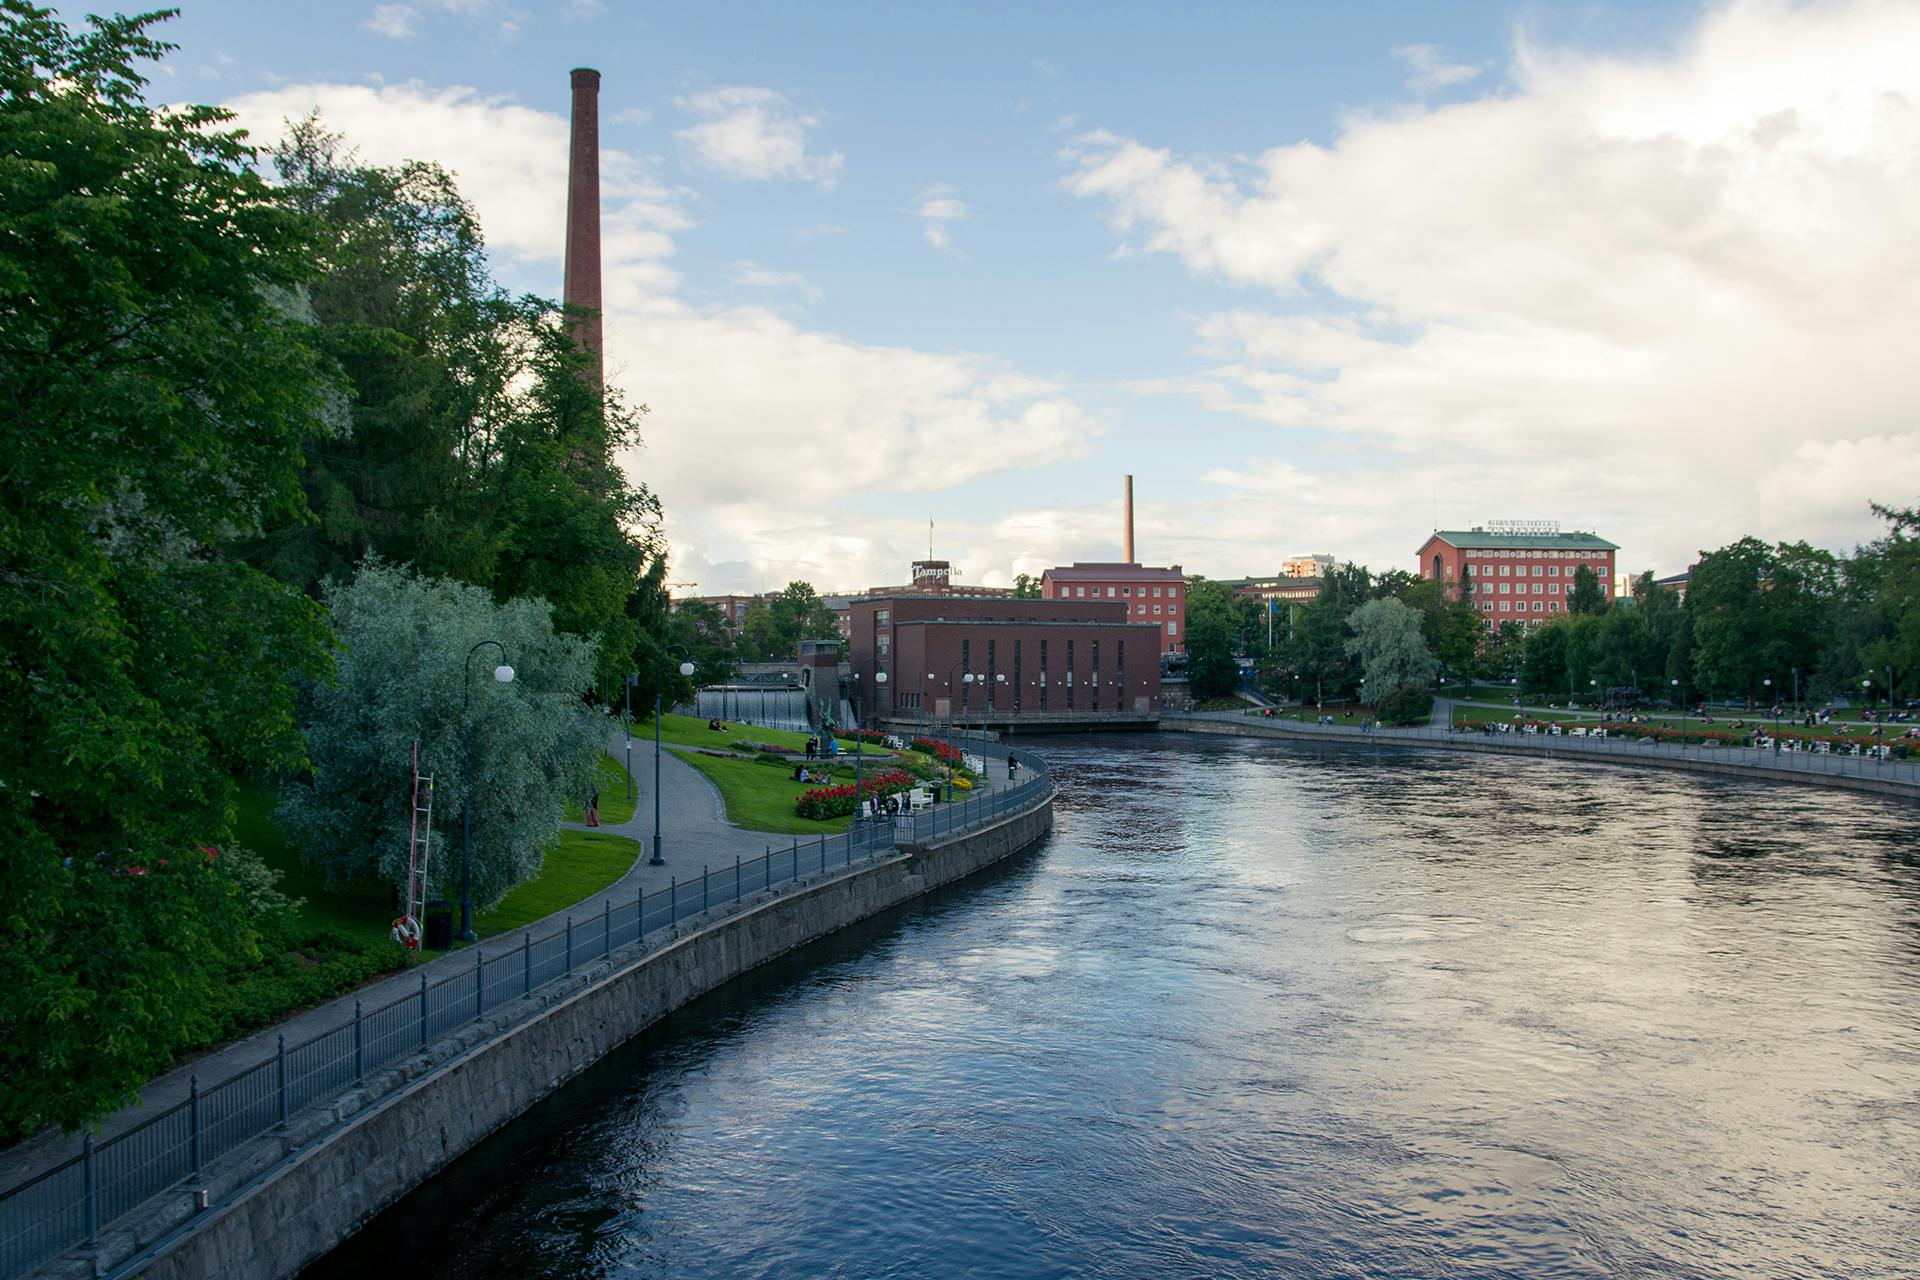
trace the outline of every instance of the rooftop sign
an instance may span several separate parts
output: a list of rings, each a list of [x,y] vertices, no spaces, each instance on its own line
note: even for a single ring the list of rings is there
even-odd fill
[[[1560,531],[1559,522],[1550,520],[1522,520],[1497,519],[1487,521],[1485,532],[1495,534],[1513,536],[1539,536],[1558,535]]]

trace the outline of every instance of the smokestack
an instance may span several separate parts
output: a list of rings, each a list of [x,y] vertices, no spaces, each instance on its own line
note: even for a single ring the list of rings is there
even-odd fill
[[[592,354],[595,385],[603,385],[602,306],[600,243],[600,202],[598,154],[598,99],[601,76],[597,69],[579,68],[571,71],[572,103],[563,302],[593,313],[571,322],[576,342]]]
[[[1123,554],[1123,561],[1130,565],[1135,563],[1134,538],[1133,476],[1129,474],[1125,476],[1124,491]]]

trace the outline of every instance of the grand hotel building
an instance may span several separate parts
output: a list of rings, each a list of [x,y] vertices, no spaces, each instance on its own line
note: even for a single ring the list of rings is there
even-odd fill
[[[1453,596],[1464,578],[1470,579],[1473,602],[1492,625],[1510,620],[1532,625],[1566,612],[1575,573],[1583,565],[1591,570],[1607,600],[1614,600],[1616,544],[1586,532],[1561,533],[1553,524],[1511,524],[1460,531],[1436,531],[1418,552],[1421,576],[1440,582],[1444,595]]]

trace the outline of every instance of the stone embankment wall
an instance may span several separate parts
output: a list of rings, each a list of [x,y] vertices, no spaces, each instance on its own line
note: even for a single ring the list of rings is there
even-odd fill
[[[164,1208],[177,1224],[156,1234],[151,1221],[130,1234],[156,1242],[145,1249],[106,1245],[94,1259],[67,1258],[48,1275],[138,1275],[156,1280],[241,1276],[265,1278],[291,1276],[449,1162],[668,1012],[788,951],[972,873],[1038,842],[1053,829],[1052,792],[1040,801],[989,826],[922,845],[902,845],[894,858],[813,879],[726,915],[690,922],[676,940],[618,953],[533,1001],[544,1007],[524,1022],[526,1007],[508,1007],[403,1066],[374,1077],[327,1112],[306,1117],[278,1140],[262,1139],[209,1173],[206,1191],[213,1208],[194,1212],[186,1202]]]
[[[1920,789],[1906,783],[1868,776],[1755,768],[1751,764],[1650,755],[1639,758],[1625,752],[1603,754],[1570,746],[1571,740],[1535,735],[1486,735],[1467,733],[1398,738],[1390,729],[1372,735],[1346,734],[1337,736],[1288,721],[1251,717],[1225,718],[1167,715],[1160,719],[1161,730],[1223,736],[1290,739],[1343,748],[1388,746],[1441,749],[1501,755],[1551,758],[1577,764],[1686,771],[1764,783],[1797,783],[1875,794],[1920,803]]]

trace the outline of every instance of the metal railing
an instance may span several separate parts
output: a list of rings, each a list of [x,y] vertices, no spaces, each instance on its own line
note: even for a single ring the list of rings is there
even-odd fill
[[[1610,759],[1704,762],[1748,768],[1761,777],[1768,773],[1874,778],[1920,788],[1920,762],[1889,759],[1870,754],[1785,750],[1735,745],[1708,747],[1668,743],[1632,736],[1632,725],[1606,724],[1607,737],[1491,730],[1468,726],[1367,729],[1359,725],[1319,725],[1308,722],[1231,712],[1192,713],[1170,718],[1238,722],[1245,721],[1285,728],[1291,733],[1386,742],[1474,740],[1515,747],[1549,747],[1555,750]]]
[[[207,1165],[257,1137],[286,1127],[290,1117],[363,1083],[368,1076],[418,1054],[453,1030],[573,974],[577,968],[717,907],[739,904],[746,896],[891,853],[902,835],[919,842],[987,822],[1041,796],[1047,784],[1043,763],[1021,753],[1030,782],[899,820],[856,825],[846,832],[776,848],[770,843],[758,857],[702,868],[702,875],[617,905],[608,897],[600,913],[566,918],[562,926],[539,938],[525,930],[517,947],[488,954],[484,944],[473,949],[474,964],[462,973],[430,982],[423,970],[417,990],[371,1009],[355,1001],[350,1019],[295,1044],[280,1036],[272,1057],[204,1088],[192,1077],[187,1099],[102,1143],[86,1137],[80,1155],[0,1193],[0,1280],[18,1276],[70,1249],[94,1244],[103,1228],[172,1187],[199,1182]],[[1004,761],[1002,748],[988,752]]]

